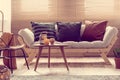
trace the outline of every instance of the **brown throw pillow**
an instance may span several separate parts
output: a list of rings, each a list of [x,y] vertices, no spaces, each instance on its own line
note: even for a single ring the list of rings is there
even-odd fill
[[[92,21],[88,21],[86,22],[85,23],[86,27],[84,32],[82,36],[82,41],[92,41],[99,40],[103,40],[104,35],[107,24],[108,21],[96,21],[90,22]]]

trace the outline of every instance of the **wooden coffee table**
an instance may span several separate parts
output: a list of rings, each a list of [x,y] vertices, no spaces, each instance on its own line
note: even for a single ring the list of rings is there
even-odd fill
[[[51,47],[58,47],[61,51],[61,53],[63,57],[67,70],[69,71],[69,69],[68,65],[64,51],[64,47],[68,46],[65,44],[59,43],[55,44],[57,43],[50,45],[46,45],[36,44],[35,47],[39,47],[39,52],[37,56],[37,58],[35,66],[34,71],[36,71],[40,57],[41,57],[43,47],[48,47],[48,66],[50,69],[50,57],[51,51]]]

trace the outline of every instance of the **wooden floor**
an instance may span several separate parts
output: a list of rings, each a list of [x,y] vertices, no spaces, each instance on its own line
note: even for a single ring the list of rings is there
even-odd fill
[[[51,66],[52,67],[48,68],[48,64],[47,63],[48,59],[46,58],[41,58],[39,62],[38,67],[36,71],[34,71],[34,68],[36,59],[36,57],[30,65],[30,69],[29,71],[25,65],[23,65],[25,61],[24,60],[23,58],[17,58],[17,69],[15,70],[14,71],[13,75],[120,75],[120,69],[116,69],[115,67],[114,58],[112,58],[110,57],[109,59],[112,64],[113,65],[106,65],[101,57],[74,57],[76,58],[72,57],[71,57],[67,58],[67,59],[69,67],[69,71],[68,72],[64,64],[63,58],[51,58]],[[2,64],[2,59],[0,59],[0,63]]]

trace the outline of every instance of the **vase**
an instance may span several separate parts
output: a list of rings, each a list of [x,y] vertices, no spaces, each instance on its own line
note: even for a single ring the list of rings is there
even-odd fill
[[[55,39],[54,38],[50,38],[49,40],[51,45],[53,45],[55,41]]]

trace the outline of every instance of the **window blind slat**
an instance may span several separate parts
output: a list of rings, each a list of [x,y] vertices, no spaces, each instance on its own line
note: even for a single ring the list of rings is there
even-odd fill
[[[28,20],[26,19],[36,19],[46,21],[67,21],[65,20],[72,21],[76,21],[86,19],[93,19],[95,18],[100,19],[104,19],[113,18],[120,13],[120,5],[116,2],[119,0],[12,0],[12,12],[14,19],[18,19],[22,20],[24,19]],[[119,13],[115,13],[118,12],[119,12]]]

